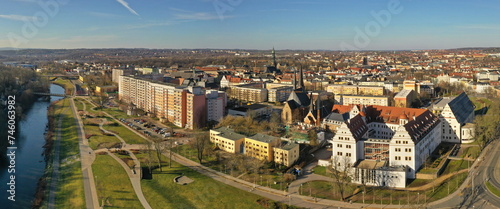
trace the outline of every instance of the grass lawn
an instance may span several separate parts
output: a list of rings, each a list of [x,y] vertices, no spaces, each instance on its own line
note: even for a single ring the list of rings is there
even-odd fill
[[[462,158],[470,158],[474,159],[478,157],[481,151],[479,147],[477,146],[470,146],[472,147],[467,147],[460,156]]]
[[[406,187],[418,187],[429,183],[433,181],[432,179],[415,179]]]
[[[452,193],[460,186],[467,176],[467,173],[462,173],[452,177],[451,179],[438,186],[429,189],[425,191],[412,191],[398,190],[376,187],[367,187],[367,191],[364,196],[365,200],[365,203],[388,204],[392,201],[392,204],[410,205],[421,204],[434,201],[442,198]],[[335,200],[340,200],[340,195],[336,185],[325,181],[314,181],[305,183],[299,191],[302,195]],[[362,185],[353,185],[348,186],[344,195],[354,202],[363,203]],[[414,187],[425,184],[433,180],[419,180],[417,179],[409,185]]]
[[[487,180],[486,185],[489,191],[498,197],[500,197],[500,189],[499,189],[494,186],[488,181]]]
[[[187,167],[174,163],[172,168],[164,167],[162,174],[154,174],[153,179],[149,180],[142,180],[141,183],[144,195],[152,207],[160,209],[165,208],[253,208],[263,208],[257,202],[261,197],[233,187],[221,183],[199,173]],[[180,185],[173,182],[173,178],[182,174],[194,180],[194,182],[187,185]]]
[[[130,116],[126,114],[126,113],[122,111],[117,108],[104,108],[100,110],[106,112],[109,114],[118,119],[120,118],[124,118],[126,119],[131,118],[134,116]]]
[[[95,175],[96,187],[99,199],[99,204],[102,204],[102,199],[107,199],[107,206],[115,208],[142,208],[142,205],[138,199],[134,191],[128,176],[122,166],[117,162],[110,156],[106,155],[98,155],[92,166],[94,177]]]
[[[111,131],[117,134],[121,137],[128,143],[126,144],[146,144],[147,142],[146,140],[139,136],[138,135],[127,128],[121,125],[115,126],[109,125],[103,126],[104,129]]]
[[[422,169],[417,172],[424,174],[433,174],[437,172],[438,170],[439,169],[428,168],[424,168]]]
[[[76,100],[75,98],[75,105],[78,111],[83,111],[84,109],[84,104],[83,106],[82,102],[79,102],[82,100]]]
[[[467,169],[469,165],[471,165],[474,163],[472,162],[468,162],[464,160],[451,160],[448,164],[445,170],[443,171],[442,175],[444,175],[452,173],[456,171],[459,171],[463,169]]]
[[[117,138],[113,136],[98,135],[96,136],[92,136],[89,140],[89,145],[93,150],[105,148],[111,148],[115,146],[117,144],[121,144],[121,141]]]
[[[246,174],[239,178],[248,182],[254,183],[261,186],[268,187],[279,190],[281,191],[286,190],[288,184],[284,179],[281,174],[256,174],[254,173],[250,174]]]
[[[326,176],[328,177],[332,177],[328,174],[330,173],[327,173],[327,167],[323,166],[317,166],[312,169],[313,173],[320,175]]]
[[[56,208],[86,208],[85,203],[82,171],[81,170],[81,164],[79,161],[71,164],[66,165],[60,167],[60,175],[58,187],[59,189],[56,193]]]
[[[66,91],[64,92],[67,94],[72,94],[74,90],[74,86],[70,80],[61,78],[59,78],[57,79],[52,83],[62,86]]]
[[[56,208],[85,208],[85,204],[83,180],[80,162],[75,160],[71,163],[61,164],[60,171],[60,176],[58,186],[59,189],[56,193]],[[63,111],[61,114],[63,115],[62,122],[60,149],[60,157],[61,161],[71,156],[79,156],[78,138],[77,133],[75,119],[73,116],[72,112],[69,108],[69,99],[65,99],[56,103],[57,107],[69,111]],[[58,109],[55,113],[59,113]]]

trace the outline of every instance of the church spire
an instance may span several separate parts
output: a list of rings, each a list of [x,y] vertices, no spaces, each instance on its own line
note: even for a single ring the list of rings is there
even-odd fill
[[[299,88],[300,88],[304,89],[302,90],[305,91],[304,79],[303,70],[303,66],[301,65],[299,77]]]
[[[272,53],[273,61],[273,66],[276,67],[277,67],[276,56],[275,50],[273,45]]]

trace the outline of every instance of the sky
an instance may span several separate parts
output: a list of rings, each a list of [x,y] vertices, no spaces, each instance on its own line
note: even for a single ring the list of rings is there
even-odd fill
[[[445,49],[467,47],[500,47],[500,1],[496,0],[322,0],[84,0],[2,0],[0,11],[0,47],[66,49],[73,48],[165,48],[173,49],[192,48],[243,49],[295,49],[318,50],[399,50],[422,49]]]

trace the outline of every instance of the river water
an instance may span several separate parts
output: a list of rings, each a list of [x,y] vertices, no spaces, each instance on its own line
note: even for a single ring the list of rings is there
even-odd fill
[[[46,164],[42,155],[43,151],[43,145],[45,144],[44,135],[45,129],[48,121],[47,114],[47,109],[50,104],[47,100],[39,100],[33,104],[32,108],[25,113],[26,117],[21,121],[17,121],[18,130],[19,132],[16,138],[17,151],[15,149],[15,202],[8,199],[11,194],[6,190],[9,190],[10,175],[7,167],[0,168],[0,208],[10,209],[11,208],[31,208],[31,203],[34,198],[39,178],[43,175]],[[64,88],[51,84],[50,89],[51,93],[60,94],[64,94]],[[61,99],[61,97],[56,97],[52,96],[50,102]]]

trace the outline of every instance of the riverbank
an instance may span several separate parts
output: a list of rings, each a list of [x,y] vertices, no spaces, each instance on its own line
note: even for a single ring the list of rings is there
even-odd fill
[[[71,98],[66,98],[53,103],[54,112],[52,116],[54,119],[52,133],[52,140],[48,141],[47,148],[51,147],[47,152],[47,164],[43,178],[44,183],[38,187],[40,200],[33,201],[39,203],[36,208],[85,208],[85,203],[83,181],[78,143],[78,138],[74,115],[70,107],[70,102]],[[49,205],[50,192],[55,199],[54,205]],[[60,151],[56,153],[57,145]]]
[[[32,208],[41,208],[42,204],[45,199],[45,193],[47,186],[47,178],[51,175],[47,172],[51,166],[52,153],[53,149],[55,133],[55,104],[59,101],[53,101],[49,106],[47,110],[47,119],[48,117],[47,129],[44,136],[45,140],[43,155],[45,160],[46,165],[44,175],[40,177],[37,184],[37,188],[35,193],[35,197],[32,204]]]

